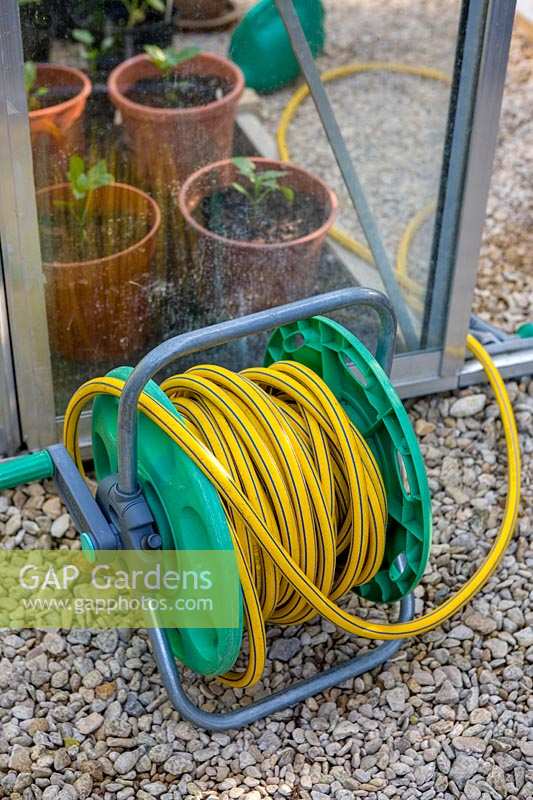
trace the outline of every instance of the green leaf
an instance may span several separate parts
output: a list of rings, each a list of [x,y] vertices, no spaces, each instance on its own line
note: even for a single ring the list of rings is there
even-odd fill
[[[86,190],[83,190],[74,185],[71,185],[71,190],[73,195],[76,200],[81,200],[86,196],[87,192]]]
[[[111,35],[104,37],[101,43],[100,48],[100,52],[104,53],[112,47],[113,47],[114,43],[114,37]]]
[[[41,86],[37,88],[35,92],[35,96],[39,97],[47,94],[49,90],[47,87]]]
[[[184,62],[193,58],[201,52],[200,48],[192,46],[178,51],[169,47],[165,52],[167,62],[172,68]]]
[[[167,59],[165,52],[162,48],[156,45],[145,45],[144,50],[152,62],[161,69],[165,68]]]
[[[72,35],[73,39],[89,47],[95,44],[95,38],[89,30],[79,29],[72,29]]]
[[[69,162],[69,166],[67,174],[67,178],[71,184],[76,184],[79,179],[83,174],[85,169],[84,161],[82,157],[76,154],[70,157]]]
[[[238,191],[247,197],[250,197],[249,193],[241,184],[237,182],[233,182],[231,185],[234,189]]]
[[[232,162],[236,167],[242,175],[248,178],[253,181],[255,178],[256,167],[253,161],[246,157],[232,157]]]
[[[91,191],[114,182],[114,176],[107,172],[107,166],[106,161],[102,159],[89,169],[87,177],[88,179],[88,189]]]
[[[25,89],[27,94],[29,94],[36,80],[37,74],[37,69],[35,63],[31,61],[26,61],[24,64],[24,83]]]
[[[129,19],[126,27],[129,28],[134,27],[135,25],[144,21],[146,16],[145,11],[139,8],[134,8],[130,13]]]
[[[268,180],[277,179],[283,177],[287,174],[285,171],[273,170],[266,170],[258,172],[258,180]]]
[[[286,186],[280,186],[279,189],[280,191],[288,202],[292,203],[294,199],[295,195],[295,194],[294,190],[290,187]]]
[[[147,5],[153,9],[154,10],[160,13],[164,13],[166,8],[165,3],[161,0],[146,0]]]

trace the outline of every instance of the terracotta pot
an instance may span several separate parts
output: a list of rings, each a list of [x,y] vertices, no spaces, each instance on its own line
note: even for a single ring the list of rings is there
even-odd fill
[[[323,181],[301,168],[294,165],[262,158],[253,158],[258,170],[274,169],[288,172],[281,183],[292,187],[295,191],[311,195],[323,204],[323,222],[318,228],[305,236],[288,242],[268,244],[228,239],[209,231],[198,218],[198,209],[203,198],[229,185],[238,177],[236,168],[230,160],[221,161],[199,170],[186,181],[180,193],[179,208],[189,227],[190,244],[194,269],[189,282],[193,283],[196,296],[202,299],[205,308],[213,310],[213,318],[224,319],[253,312],[308,296],[316,292],[321,251],[326,236],[334,221],[337,205],[336,196]]]
[[[148,231],[140,240],[123,250],[103,258],[74,262],[63,261],[59,252],[55,261],[42,263],[46,282],[46,300],[50,340],[53,351],[68,359],[91,363],[119,359],[127,362],[147,345],[152,329],[150,307],[151,262],[161,218],[159,208],[152,198],[134,187],[119,182],[95,190],[94,204],[101,214],[123,212],[130,215],[141,214],[147,217]],[[54,201],[70,199],[69,184],[59,184],[37,191],[37,205],[39,216],[54,214]]]
[[[65,179],[70,154],[82,152],[84,143],[83,116],[87,100],[92,88],[91,80],[78,69],[57,65],[37,64],[37,85],[52,89],[59,88],[66,94],[73,93],[72,97],[60,103],[29,112],[31,142],[36,186],[39,187]]]
[[[164,187],[176,195],[182,183],[190,174],[203,165],[231,155],[233,142],[234,121],[238,101],[244,88],[244,78],[239,68],[227,59],[213,54],[203,53],[177,67],[176,72],[181,75],[216,75],[229,82],[232,88],[224,97],[207,105],[186,109],[170,109],[153,107],[133,102],[126,97],[126,93],[138,80],[157,76],[159,72],[146,55],[139,55],[124,62],[111,73],[108,83],[108,91],[114,105],[120,110],[127,144],[131,150],[138,178],[148,189],[155,191]]]

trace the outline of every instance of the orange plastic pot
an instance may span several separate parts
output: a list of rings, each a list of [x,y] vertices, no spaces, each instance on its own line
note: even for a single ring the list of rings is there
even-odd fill
[[[184,77],[192,75],[216,75],[229,83],[232,88],[224,97],[206,105],[184,109],[171,109],[149,106],[131,101],[126,96],[127,91],[139,80],[158,76],[159,72],[146,55],[139,55],[127,60],[114,69],[108,80],[108,92],[113,103],[120,111],[127,144],[130,148],[139,180],[150,190],[157,190],[165,187],[176,194],[185,179],[193,172],[205,164],[230,156],[232,151],[235,117],[238,101],[244,88],[244,78],[240,69],[226,58],[209,53],[203,53],[176,67],[176,72]]]
[[[140,215],[146,217],[148,230],[142,238],[125,249],[103,258],[75,262],[62,260],[60,252],[54,262],[43,262],[43,270],[46,282],[46,299],[49,333],[52,350],[66,359],[94,363],[115,360],[126,361],[144,349],[150,340],[152,327],[150,293],[152,278],[151,263],[161,219],[159,208],[153,199],[134,187],[118,182],[95,190],[94,205],[102,216],[119,214]],[[37,191],[37,207],[40,218],[47,214],[53,218],[56,200],[70,199],[69,184],[59,184]]]
[[[59,89],[66,94],[72,94],[71,98],[59,103],[29,112],[31,142],[36,186],[40,187],[65,179],[69,156],[83,151],[84,141],[83,117],[87,99],[92,89],[91,81],[84,73],[77,69],[60,65],[38,64],[36,84],[52,90]]]
[[[291,187],[297,192],[309,195],[319,201],[323,208],[323,221],[320,226],[305,236],[289,241],[268,244],[224,238],[208,230],[201,219],[200,206],[203,198],[230,185],[238,177],[236,168],[230,160],[224,160],[201,169],[192,175],[183,186],[179,198],[179,208],[188,225],[193,267],[190,279],[197,297],[212,314],[214,318],[223,319],[253,312],[311,295],[318,290],[319,264],[324,241],[334,221],[337,207],[337,197],[322,180],[303,169],[294,165],[262,158],[253,158],[258,170],[272,169],[283,170],[288,174],[280,182]]]

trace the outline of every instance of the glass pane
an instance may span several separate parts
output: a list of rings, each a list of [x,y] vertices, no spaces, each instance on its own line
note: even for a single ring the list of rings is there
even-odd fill
[[[173,334],[320,292],[355,284],[383,288],[312,102],[304,97],[285,133],[292,164],[252,161],[253,156],[270,155],[283,109],[299,85],[283,29],[253,16],[236,33],[235,26],[246,4],[215,0],[154,0],[132,3],[121,0],[73,0],[69,5],[52,0],[19,1],[26,65],[25,69],[50,340],[58,413],[80,381],[120,364],[133,364],[152,346]],[[418,348],[432,255],[433,232],[461,2],[444,3],[438,14],[424,1],[394,4],[394,26],[388,3],[327,0],[322,22],[319,3],[298,4],[314,50],[321,50],[325,25],[325,45],[316,60],[321,71],[346,65],[328,84],[328,93],[360,176],[391,264],[402,273],[398,279],[417,334],[411,349]],[[236,370],[262,360],[264,338],[231,344],[208,356]],[[372,345],[375,323],[347,311],[338,316]],[[337,223],[348,249],[330,237],[337,195]],[[236,62],[243,68],[247,84],[263,93],[243,95],[244,76]]]

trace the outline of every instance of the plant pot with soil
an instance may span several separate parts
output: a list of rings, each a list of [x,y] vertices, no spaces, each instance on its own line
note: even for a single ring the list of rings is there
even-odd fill
[[[176,196],[181,185],[192,172],[204,165],[231,155],[233,142],[234,122],[238,101],[244,88],[244,79],[240,70],[226,58],[209,53],[200,53],[194,49],[179,52],[148,47],[150,54],[139,55],[124,62],[111,73],[108,83],[109,96],[121,115],[126,143],[131,152],[138,178],[151,191],[165,190]]]
[[[187,180],[180,193],[179,206],[188,226],[193,266],[192,274],[188,277],[196,295],[211,312],[213,320],[242,315],[311,295],[317,291],[320,256],[325,238],[334,221],[337,205],[336,196],[323,181],[301,168],[290,164],[262,158],[237,158],[219,162],[200,169]]]
[[[68,182],[51,186],[37,191],[37,205],[40,227],[43,267],[46,283],[46,298],[50,340],[53,351],[67,359],[92,363],[132,359],[148,345],[152,337],[151,289],[153,278],[151,267],[160,221],[160,211],[154,200],[133,186],[114,182],[102,161],[86,171],[83,161],[78,155],[70,159]]]
[[[238,20],[241,15],[241,11],[238,6],[237,0],[173,0],[177,12],[176,23],[178,27],[187,30],[211,30],[227,26]]]
[[[36,186],[40,187],[64,179],[70,155],[83,149],[84,140],[83,117],[87,99],[91,92],[91,82],[87,76],[78,69],[57,65],[25,62],[25,82],[29,113],[31,142]]]

